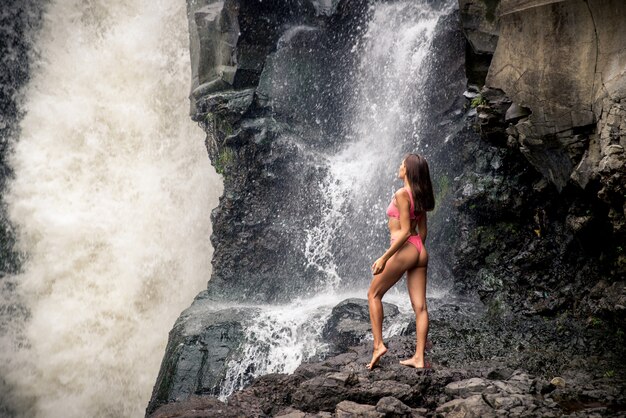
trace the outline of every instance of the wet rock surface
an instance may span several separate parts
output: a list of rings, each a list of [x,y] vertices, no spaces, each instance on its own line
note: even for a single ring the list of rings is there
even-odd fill
[[[622,152],[626,136],[623,131],[624,73],[616,67],[607,67],[606,74],[599,70],[614,60],[623,59],[623,34],[606,32],[626,16],[624,2],[524,2],[483,2],[461,1],[461,19],[465,34],[472,45],[479,34],[496,33],[499,38],[496,49],[482,48],[483,55],[494,54],[485,81],[471,77],[471,62],[465,63],[468,74],[467,105],[468,131],[474,129],[479,135],[468,140],[455,140],[464,161],[454,184],[457,213],[455,256],[453,272],[458,290],[478,293],[492,310],[512,310],[527,315],[557,316],[567,312],[589,321],[608,321],[624,329],[623,303],[625,286],[624,181],[626,170]],[[550,38],[558,53],[535,47]],[[497,22],[490,22],[486,16],[489,4],[495,12]],[[566,61],[573,64],[563,69],[556,63]],[[601,28],[596,23],[600,16],[605,20]],[[612,80],[602,88],[602,79]],[[565,57],[576,50],[576,57]],[[564,25],[552,25],[559,20]]]
[[[220,395],[220,384],[224,381],[229,361],[238,359],[239,349],[245,337],[245,327],[258,312],[256,308],[219,308],[206,298],[206,292],[202,292],[196,298],[191,306],[181,313],[169,335],[168,343],[147,411],[152,413],[158,406],[181,399],[185,399],[190,395],[196,393]]]
[[[212,397],[192,397],[163,406],[152,413],[151,417],[178,416],[198,416],[365,417],[403,416],[408,417],[530,416],[571,417],[594,416],[626,416],[625,368],[622,361],[624,337],[607,328],[582,325],[569,319],[552,320],[535,318],[526,320],[512,317],[492,318],[489,313],[469,311],[460,303],[456,305],[442,305],[431,314],[431,329],[426,356],[432,367],[425,369],[415,369],[400,365],[399,360],[410,357],[415,347],[415,335],[408,326],[406,335],[395,336],[386,341],[389,351],[372,372],[364,368],[371,357],[371,342],[350,347],[344,353],[300,365],[293,374],[273,374],[260,377],[245,389],[234,393],[223,403]]]
[[[343,113],[352,110],[345,105],[350,86],[338,78],[354,69],[356,55],[352,50],[367,10],[364,2],[275,1],[253,2],[228,0],[190,2],[189,13],[193,81],[191,116],[207,133],[206,145],[211,162],[224,179],[224,192],[219,205],[211,214],[213,225],[213,269],[208,288],[211,299],[228,301],[283,302],[295,295],[313,294],[321,286],[320,273],[306,258],[306,230],[319,225],[325,202],[318,184],[326,176],[327,168],[318,153],[322,149],[339,145],[326,138],[345,138],[339,131]]]
[[[369,312],[369,308],[367,300],[353,298],[345,300],[333,308],[331,315],[322,333],[323,338],[331,344],[329,351],[341,353],[360,342],[371,333],[371,328]],[[385,313],[384,324],[388,327],[399,314],[398,308],[395,305],[383,302],[383,308]]]

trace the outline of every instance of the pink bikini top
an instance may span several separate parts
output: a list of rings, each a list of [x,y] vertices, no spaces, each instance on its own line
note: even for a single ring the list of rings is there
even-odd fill
[[[400,219],[399,209],[397,207],[394,203],[395,195],[394,195],[387,209],[386,214],[390,217],[397,218],[395,219]],[[410,219],[414,219],[418,218],[418,219],[422,217],[422,214],[416,216],[414,213],[414,203],[412,193],[408,187],[405,187],[402,189],[406,190],[409,195],[410,199]]]

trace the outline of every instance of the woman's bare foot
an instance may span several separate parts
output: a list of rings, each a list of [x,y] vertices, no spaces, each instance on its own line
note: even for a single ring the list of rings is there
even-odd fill
[[[375,367],[382,356],[387,352],[387,348],[383,345],[381,343],[381,345],[378,349],[374,349],[372,359],[370,363],[368,363],[366,367],[370,370],[371,370]]]
[[[400,361],[401,364],[409,367],[418,368],[429,368],[430,366],[429,364],[422,359],[420,360],[415,357],[411,357],[411,358],[404,360]]]

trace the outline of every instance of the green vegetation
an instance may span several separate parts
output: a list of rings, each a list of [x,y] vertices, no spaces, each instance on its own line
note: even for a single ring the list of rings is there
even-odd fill
[[[505,311],[505,303],[501,300],[502,296],[498,294],[490,301],[488,305],[488,309],[486,314],[487,318],[493,321],[499,319],[504,315]]]
[[[490,22],[494,21],[496,17],[495,13],[496,9],[500,2],[500,0],[482,0],[486,7],[486,11],[485,15],[486,19]]]
[[[611,369],[612,370],[608,370],[604,373],[604,377],[609,378],[613,378],[615,375],[615,371]]]
[[[229,121],[217,114],[209,112],[205,115],[204,119],[206,124],[211,128],[215,128],[218,134],[223,134],[226,136],[232,135],[234,132],[234,127]]]
[[[216,172],[223,175],[227,166],[234,160],[235,154],[231,149],[227,147],[223,147],[220,151],[217,159],[214,163],[214,165]]]
[[[435,200],[435,208],[433,212],[433,216],[436,213],[441,204],[446,198],[450,192],[450,179],[445,173],[436,177],[434,186]]]
[[[216,127],[219,133],[220,132],[221,132],[227,136],[233,135],[234,129],[232,125],[232,124],[228,122],[225,118],[217,118],[216,116],[216,123],[217,121]]]
[[[486,105],[487,103],[486,99],[482,97],[483,96],[479,94],[478,96],[474,97],[471,101],[471,108],[475,108],[480,105]]]
[[[207,125],[212,126],[215,124],[215,119],[214,114],[209,112],[205,115],[204,120]]]
[[[589,325],[595,328],[597,328],[603,325],[603,321],[599,318],[591,316],[588,321]]]

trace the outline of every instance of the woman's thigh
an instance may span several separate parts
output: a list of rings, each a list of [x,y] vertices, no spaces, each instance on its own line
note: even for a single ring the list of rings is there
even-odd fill
[[[382,272],[378,275],[374,275],[370,287],[370,293],[376,296],[382,297],[390,287],[394,285],[402,276],[406,271],[414,266],[418,260],[419,254],[416,247],[406,242],[387,262]]]
[[[407,285],[411,302],[414,308],[418,308],[422,309],[426,305],[426,300],[425,296],[426,292],[426,280],[428,261],[428,254],[424,246],[419,255],[416,265],[407,271]]]

